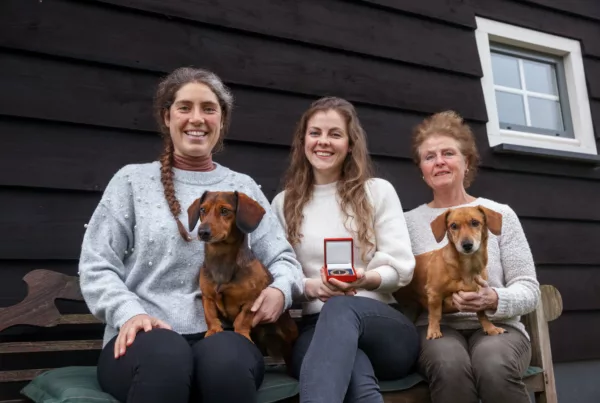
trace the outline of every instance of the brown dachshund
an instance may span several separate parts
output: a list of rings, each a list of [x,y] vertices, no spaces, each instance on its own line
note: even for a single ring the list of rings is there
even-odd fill
[[[207,191],[188,208],[189,228],[191,232],[200,218],[201,223],[198,229],[198,238],[205,242],[204,255],[204,262],[201,268],[199,282],[202,295],[202,301],[208,328],[205,338],[224,330],[221,319],[233,324],[234,331],[244,336],[256,344],[263,353],[279,358],[283,358],[289,366],[292,345],[298,335],[297,325],[286,310],[274,324],[265,324],[252,327],[254,314],[250,309],[260,294],[273,280],[272,275],[260,261],[256,259],[247,244],[247,235],[257,228],[266,212],[261,205],[242,192],[211,192]]]
[[[408,299],[418,301],[421,306],[429,311],[427,339],[434,339],[442,337],[440,326],[442,312],[449,313],[458,311],[452,302],[452,294],[461,291],[478,291],[479,287],[476,278],[487,280],[488,276],[487,271],[488,256],[487,251],[488,229],[497,236],[501,233],[502,215],[482,206],[449,209],[431,222],[431,228],[437,242],[441,242],[446,234],[448,235],[448,244],[442,248],[415,256],[416,266],[411,283],[394,294],[399,301]],[[479,311],[477,317],[487,335],[495,335],[504,333],[504,329],[494,326],[487,317],[484,311]]]

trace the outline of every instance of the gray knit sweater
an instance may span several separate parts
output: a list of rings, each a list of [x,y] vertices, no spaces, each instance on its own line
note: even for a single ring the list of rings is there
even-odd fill
[[[497,237],[490,232],[488,242],[488,283],[498,294],[498,306],[496,312],[487,312],[489,319],[498,325],[505,324],[512,325],[520,330],[528,337],[524,327],[520,321],[520,316],[530,312],[536,308],[540,295],[540,291],[532,255],[525,235],[517,215],[508,205],[502,204],[483,198],[478,198],[472,202],[456,207],[482,205],[500,213],[503,217],[501,234]],[[406,213],[405,215],[414,254],[419,254],[443,247],[448,241],[446,236],[439,244],[435,241],[430,225],[431,221],[448,209],[444,208],[432,208],[424,204]],[[441,323],[449,325],[459,329],[470,329],[480,327],[475,313],[444,314]],[[427,325],[427,316],[425,312],[417,321],[417,325]]]
[[[194,234],[192,242],[185,242],[180,236],[164,195],[160,177],[160,162],[128,165],[119,170],[110,181],[88,224],[83,240],[79,266],[81,290],[90,311],[106,324],[104,339],[104,345],[118,333],[118,329],[129,319],[136,315],[145,313],[165,321],[179,334],[192,334],[207,330],[200,295],[198,278],[203,259],[203,244]],[[267,212],[258,228],[249,235],[248,243],[253,251],[275,277],[272,286],[282,291],[285,297],[285,308],[290,308],[293,298],[303,293],[303,275],[302,270],[268,201],[256,183],[248,176],[216,164],[216,169],[209,172],[197,172],[174,169],[175,194],[182,207],[180,220],[187,227],[187,207],[206,190],[241,191],[258,201]]]

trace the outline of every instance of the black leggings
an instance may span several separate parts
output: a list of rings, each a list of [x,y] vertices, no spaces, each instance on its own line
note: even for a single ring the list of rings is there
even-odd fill
[[[133,403],[187,403],[191,401],[206,403],[226,402],[256,403],[257,391],[263,381],[264,373],[264,359],[256,346],[244,337],[232,331],[225,331],[204,339],[203,334],[186,338],[173,331],[162,329],[155,329],[148,332],[140,331],[131,346],[127,348],[125,355],[115,361],[114,350],[115,337],[105,346],[100,356],[98,366],[98,380],[103,390],[122,402]]]

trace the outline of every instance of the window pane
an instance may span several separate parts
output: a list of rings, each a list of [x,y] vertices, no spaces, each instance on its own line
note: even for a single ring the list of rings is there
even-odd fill
[[[523,60],[523,65],[525,77],[525,86],[529,92],[530,91],[538,92],[548,94],[558,95],[556,76],[556,67],[552,64],[527,60]]]
[[[494,79],[494,84],[519,89],[521,88],[519,70],[517,58],[492,52],[491,54],[492,62],[492,67]]]
[[[523,96],[496,90],[496,99],[499,117],[500,122],[513,124],[526,125],[525,111],[524,109]]]
[[[560,131],[564,130],[564,127],[562,119],[561,110],[559,102],[550,100],[533,97],[528,97],[531,125],[534,127]]]

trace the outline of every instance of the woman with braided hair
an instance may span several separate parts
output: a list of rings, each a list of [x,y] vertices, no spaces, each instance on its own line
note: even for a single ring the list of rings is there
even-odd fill
[[[235,172],[213,161],[212,154],[221,148],[231,115],[233,97],[220,79],[209,71],[191,68],[178,68],[161,81],[155,96],[155,116],[164,138],[164,151],[159,161],[143,164],[131,164],[120,169],[110,181],[89,223],[83,240],[79,268],[82,293],[91,312],[106,324],[102,350],[98,365],[98,380],[103,390],[122,402],[154,402],[187,403],[192,395],[204,403],[219,402],[254,402],[264,374],[263,357],[255,345],[237,333],[225,331],[204,339],[206,327],[200,296],[198,277],[203,255],[201,242],[189,234],[182,223],[187,223],[187,207],[206,190],[241,191],[259,202],[267,211],[260,225],[249,237],[251,249],[273,275],[274,281],[257,299],[255,322],[274,322],[284,310],[290,307],[292,299],[303,293],[302,270],[264,194],[249,176]]]

